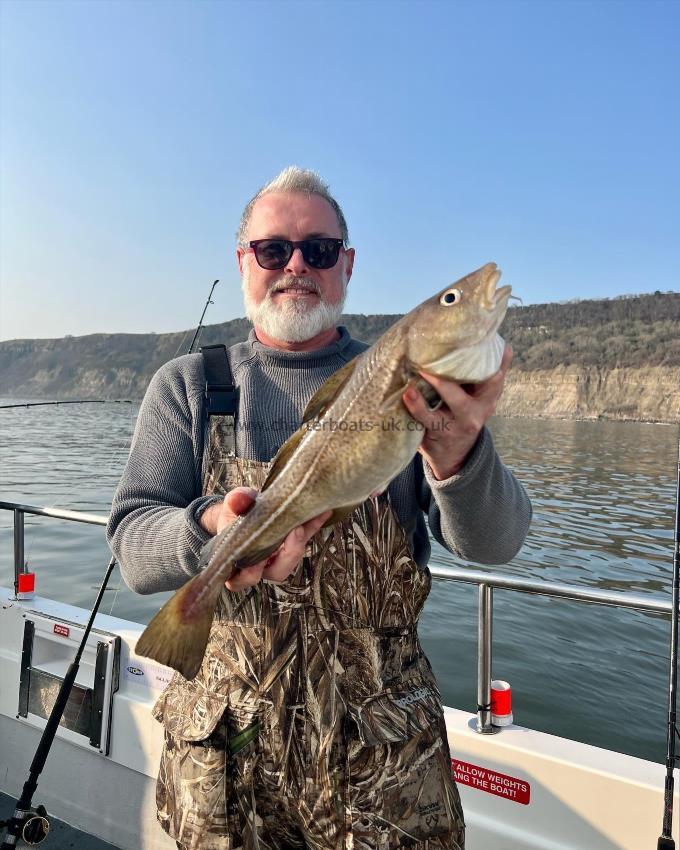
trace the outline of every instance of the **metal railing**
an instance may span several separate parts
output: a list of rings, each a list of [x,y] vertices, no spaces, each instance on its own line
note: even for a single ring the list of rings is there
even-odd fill
[[[71,521],[104,526],[108,523],[108,516],[104,517],[96,515],[57,508],[32,506],[11,502],[0,501],[0,509],[12,511],[14,516],[14,582],[15,598],[19,592],[20,575],[28,573],[25,561],[25,546],[24,515],[29,514],[43,516]]]
[[[478,694],[477,731],[485,735],[499,730],[491,724],[491,684],[492,650],[493,594],[494,588],[575,601],[670,615],[672,611],[672,601],[633,593],[613,592],[594,588],[590,589],[568,584],[537,581],[483,571],[453,568],[445,565],[431,565],[430,569],[433,579],[478,584]]]
[[[430,571],[434,579],[474,584],[478,586],[478,698],[477,731],[486,734],[498,731],[491,723],[491,694],[493,595],[494,588],[569,600],[668,615],[672,613],[672,601],[633,593],[615,592],[567,584],[537,581],[484,571],[454,568],[446,565],[430,565]],[[29,514],[105,526],[109,517],[55,508],[30,506],[11,502],[0,501],[0,509],[12,511],[14,515],[14,558],[15,592],[18,593],[19,575],[26,572],[24,557],[24,515]]]

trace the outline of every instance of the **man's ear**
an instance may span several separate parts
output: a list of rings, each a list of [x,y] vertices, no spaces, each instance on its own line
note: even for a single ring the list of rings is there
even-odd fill
[[[345,271],[348,284],[352,274],[354,261],[355,257],[355,248],[349,248],[344,251],[345,261]]]
[[[240,247],[237,247],[236,252],[237,262],[240,274],[243,275],[243,267],[245,260],[246,250]]]

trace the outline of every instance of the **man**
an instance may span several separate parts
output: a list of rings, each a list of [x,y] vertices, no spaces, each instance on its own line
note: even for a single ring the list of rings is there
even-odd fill
[[[343,521],[322,530],[327,513],[292,531],[275,554],[228,580],[216,612],[202,668],[193,681],[176,675],[154,710],[167,731],[157,795],[161,825],[186,850],[329,848],[463,850],[464,824],[458,793],[452,778],[438,687],[417,638],[416,623],[431,585],[427,565],[430,549],[423,513],[435,538],[466,560],[504,564],[518,552],[528,529],[532,509],[523,489],[497,457],[485,424],[495,408],[512,355],[507,349],[499,373],[472,390],[426,375],[445,403],[434,412],[416,390],[404,394],[404,405],[425,428],[420,454],[389,486],[387,494],[368,500]],[[248,341],[232,347],[227,358],[238,393],[238,408],[219,409],[206,394],[206,375],[216,362],[194,354],[169,362],[154,376],[141,408],[128,463],[114,500],[108,534],[128,585],[142,594],[177,588],[197,572],[199,551],[210,538],[248,509],[276,451],[299,424],[308,399],[330,375],[366,348],[337,325],[355,260],[342,211],[316,173],[289,167],[257,193],[243,212],[237,251],[247,313],[254,326]]]

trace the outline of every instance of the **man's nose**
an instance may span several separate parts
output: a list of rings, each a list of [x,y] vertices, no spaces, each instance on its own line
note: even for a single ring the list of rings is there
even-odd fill
[[[285,268],[286,272],[293,275],[301,276],[308,272],[308,267],[304,259],[302,252],[300,248],[295,248]]]

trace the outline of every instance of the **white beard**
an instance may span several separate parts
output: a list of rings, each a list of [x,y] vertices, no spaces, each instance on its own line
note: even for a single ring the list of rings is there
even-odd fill
[[[340,302],[336,304],[329,303],[319,291],[318,285],[313,281],[302,277],[284,276],[275,282],[272,287],[282,283],[298,283],[302,286],[311,288],[319,294],[320,302],[312,307],[307,306],[304,299],[282,298],[279,303],[274,301],[271,288],[259,304],[255,303],[249,291],[249,270],[247,265],[242,276],[242,287],[247,318],[257,327],[261,328],[267,335],[275,339],[287,342],[303,342],[313,338],[323,331],[337,325],[342,313],[346,296],[347,280],[343,275],[343,292]]]

